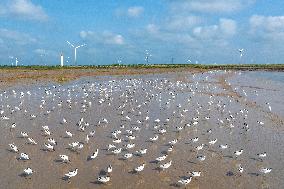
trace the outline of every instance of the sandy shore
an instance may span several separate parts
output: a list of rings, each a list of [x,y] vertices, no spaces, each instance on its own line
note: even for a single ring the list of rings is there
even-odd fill
[[[174,188],[182,187],[176,184],[180,178],[191,176],[186,172],[193,171],[201,171],[201,177],[194,177],[187,188],[212,189],[243,188],[247,189],[264,188],[280,189],[284,187],[283,177],[284,173],[284,138],[283,113],[280,107],[284,102],[280,99],[282,92],[279,88],[281,84],[268,83],[252,78],[245,73],[220,71],[206,72],[199,70],[187,70],[183,69],[154,69],[104,70],[97,71],[89,70],[66,70],[32,71],[28,70],[21,72],[7,70],[1,71],[1,94],[0,98],[1,104],[0,110],[4,111],[1,115],[9,120],[0,119],[2,130],[0,137],[0,155],[1,159],[0,170],[9,170],[0,172],[2,187],[6,189],[19,188],[37,188],[41,189],[54,188]],[[116,146],[124,149],[127,143],[135,143],[134,149],[124,150],[118,155],[114,155],[105,148],[113,142],[111,132],[120,128],[122,142]],[[96,179],[110,163],[114,167],[109,184],[99,184]],[[9,144],[14,142],[21,152],[26,152],[32,159],[27,161],[18,160],[19,154],[9,151]],[[154,162],[155,158],[165,154],[169,147],[168,142],[174,139],[179,140],[164,162],[158,163]],[[132,153],[143,148],[148,148],[147,155],[137,156],[125,161],[122,156],[127,152]],[[53,153],[45,151],[44,144],[50,136],[58,142]],[[84,148],[78,153],[67,149],[69,143],[76,141],[84,143]],[[69,182],[62,179],[65,173],[78,167],[78,175]],[[25,131],[39,144],[35,145],[27,145],[27,139],[21,137],[20,131]],[[19,176],[26,167],[30,167],[35,171],[31,177],[27,178]],[[78,131],[77,123],[82,118],[89,124],[84,132]],[[142,163],[146,162],[145,170],[139,174],[133,173],[133,169]],[[173,164],[169,169],[162,171],[156,167],[171,160]],[[42,135],[42,125],[48,125],[52,134],[48,137]],[[71,163],[62,163],[59,159],[59,154],[65,154],[70,157]],[[128,142],[126,130],[132,130],[136,138],[132,142]],[[258,171],[263,167],[273,168],[272,173],[264,175]],[[100,153],[96,159],[88,161],[88,157],[98,148]],[[87,144],[85,140],[86,135],[93,130],[97,131]],[[244,153],[237,159],[233,152],[242,148]],[[65,130],[71,131],[75,135],[71,138],[66,138]],[[148,142],[156,133],[160,139],[155,142]],[[196,155],[203,155],[207,158],[201,162],[196,159]],[[266,152],[268,157],[260,159],[256,154]],[[219,149],[219,144],[228,144],[229,148],[224,150]],[[195,147],[205,143],[204,149],[197,152]],[[158,131],[158,126],[167,130],[162,136]],[[240,163],[244,167],[244,172],[240,173],[237,168]],[[195,137],[199,137],[199,141],[195,144],[189,140]],[[210,140],[218,139],[215,145],[209,145]],[[12,123],[16,123],[17,128],[10,130]],[[61,124],[62,117],[66,119],[67,123]],[[134,131],[133,127],[139,127],[141,131]],[[272,108],[271,112],[268,108],[268,100]],[[179,133],[176,127],[183,127]],[[107,118],[107,123],[103,123],[103,118]],[[29,96],[26,91],[31,91]],[[259,124],[258,120],[265,124]],[[37,116],[32,119],[31,115]],[[160,119],[159,123],[154,121]],[[206,132],[211,129],[211,133]]]

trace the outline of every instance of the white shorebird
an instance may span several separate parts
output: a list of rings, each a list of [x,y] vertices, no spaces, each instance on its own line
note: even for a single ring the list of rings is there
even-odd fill
[[[36,143],[35,140],[32,138],[28,138],[29,144],[36,145],[37,145],[37,141]]]
[[[69,157],[66,155],[60,155],[58,156],[62,159],[60,160],[65,163],[70,162]]]
[[[159,136],[157,135],[153,136],[155,137],[150,138],[150,141],[154,142],[154,141],[158,140]]]
[[[106,183],[110,181],[110,176],[100,176],[97,178],[98,182],[102,183]]]
[[[107,173],[111,173],[113,170],[112,166],[110,164],[107,168]]]
[[[206,156],[202,155],[198,155],[197,158],[199,161],[204,161],[206,158]]]
[[[240,163],[238,166],[238,171],[241,173],[243,173],[244,169],[241,165]]]
[[[146,149],[141,149],[137,151],[136,152],[137,155],[141,156],[147,153],[147,149],[145,148]]]
[[[166,159],[168,156],[167,154],[164,155],[159,157],[155,159],[157,162],[160,162]]]
[[[67,137],[71,138],[73,135],[70,131],[66,131]]]
[[[272,170],[272,168],[261,168],[259,171],[262,173],[266,174],[271,172]]]
[[[112,151],[112,153],[116,155],[117,154],[121,153],[122,149],[123,148],[119,148]]]
[[[90,159],[95,159],[98,155],[99,149],[95,149],[97,150],[90,156]]]
[[[23,172],[24,176],[29,176],[33,174],[33,170],[29,167],[25,169],[24,170]]]
[[[201,176],[201,172],[197,171],[193,171],[191,172],[187,172],[193,177],[200,177]]]
[[[132,156],[133,158],[133,154],[131,153],[126,153],[125,155],[124,153],[124,158],[127,159],[131,158]]]
[[[191,182],[192,178],[191,176],[187,178],[185,178],[178,180],[178,184],[184,185],[185,186]]]
[[[220,147],[218,148],[223,149],[227,149],[228,147],[228,145],[226,144],[224,145],[222,144],[218,146]]]
[[[159,166],[160,168],[160,169],[164,170],[169,168],[172,164],[172,160],[168,162]]]
[[[236,156],[240,156],[243,152],[243,149],[241,149],[239,150],[234,152],[234,153]]]
[[[10,144],[9,144],[11,151],[16,152],[18,152],[19,151],[17,147],[14,143]]]
[[[69,179],[77,175],[78,171],[77,167],[75,170],[71,171],[70,170],[67,174],[66,172],[65,176],[68,180]]]
[[[108,147],[108,151],[114,148],[116,148],[116,146],[112,144],[108,144],[107,149]]]
[[[170,145],[175,145],[178,141],[178,139],[175,139],[169,142]]]
[[[144,162],[143,164],[135,168],[134,169],[135,172],[140,172],[144,170],[146,164]]]
[[[57,143],[54,138],[48,138],[48,142],[53,145],[57,145]]]
[[[44,145],[48,151],[55,151],[54,146],[48,143],[44,143]]]
[[[216,139],[209,141],[209,145],[214,145],[217,141],[217,137]]]
[[[199,138],[197,137],[193,138],[189,140],[194,143],[197,142],[198,142]]]
[[[28,137],[28,133],[26,132],[21,132],[21,136],[24,138],[27,138]]]
[[[22,160],[30,160],[29,156],[27,156],[29,155],[25,153],[21,153],[19,159]]]

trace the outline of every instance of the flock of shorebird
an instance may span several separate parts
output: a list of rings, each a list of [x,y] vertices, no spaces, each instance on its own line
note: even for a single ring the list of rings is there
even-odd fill
[[[212,148],[221,153],[231,148],[230,140],[226,143],[221,138],[213,137],[219,131],[214,127],[204,130],[202,122],[207,121],[217,122],[215,127],[229,128],[230,132],[237,130],[245,133],[250,131],[250,127],[247,121],[249,110],[244,108],[237,110],[230,109],[230,103],[236,102],[232,96],[227,95],[225,101],[213,92],[226,89],[218,89],[216,85],[208,82],[208,76],[216,74],[212,71],[202,80],[193,82],[168,80],[164,78],[160,79],[147,79],[143,78],[131,79],[122,79],[89,83],[47,87],[34,90],[17,92],[13,90],[0,92],[0,99],[2,103],[11,98],[19,99],[20,103],[14,106],[8,104],[0,106],[1,122],[8,121],[10,131],[27,140],[25,145],[40,145],[48,152],[56,151],[59,142],[53,136],[54,130],[43,123],[41,129],[42,136],[40,141],[36,141],[33,137],[33,133],[29,133],[17,127],[18,123],[9,122],[12,118],[14,112],[22,112],[23,117],[27,114],[29,119],[38,119],[35,111],[28,110],[23,108],[23,103],[29,102],[30,97],[39,96],[41,102],[36,105],[47,117],[51,112],[55,112],[59,109],[65,107],[67,112],[75,107],[79,107],[82,117],[75,123],[62,117],[61,126],[65,128],[64,138],[74,138],[78,132],[85,133],[83,138],[77,139],[68,144],[63,144],[68,150],[78,153],[98,135],[97,128],[112,128],[108,136],[112,140],[107,146],[107,151],[127,161],[137,157],[146,157],[150,148],[139,147],[135,142],[146,129],[150,134],[147,141],[152,145],[159,142],[160,138],[175,133],[182,133],[187,143],[191,145],[191,149],[186,152],[191,153],[196,152],[196,161],[201,163],[209,158],[203,152]],[[181,142],[181,138],[176,137],[166,141],[167,148],[160,156],[155,158],[154,162],[158,163],[157,170],[164,171],[171,168],[175,161],[171,153],[175,150],[175,146]],[[100,118],[96,124],[85,121],[84,113],[93,108],[104,108],[104,106],[113,107],[112,116]],[[175,182],[177,186],[187,185],[195,178],[201,177],[203,173],[199,170],[192,170]],[[11,141],[9,145],[10,152],[18,153],[18,161],[32,161],[28,152],[18,148],[16,142]],[[105,170],[105,174],[97,176],[97,182],[106,184],[111,181],[113,166],[109,165]],[[240,147],[230,151],[232,159],[238,160],[246,151]],[[169,115],[160,117],[151,110],[153,102],[160,112],[164,112],[174,106],[173,110]],[[62,177],[69,181],[81,171],[77,168],[73,168]],[[148,161],[133,167],[132,174],[138,174],[147,168]],[[58,158],[64,163],[72,165],[71,158],[62,150]],[[30,178],[35,172],[36,167],[28,167],[23,170],[23,176]],[[89,155],[88,160],[95,160],[103,149],[94,149]],[[258,170],[258,174],[266,174],[271,172],[273,168],[263,167]],[[205,134],[188,138],[187,133],[199,130]],[[216,119],[210,114],[210,110],[221,112],[224,116]],[[263,151],[254,155],[261,160],[270,155]],[[235,170],[242,174],[247,170],[239,163]],[[199,95],[206,97],[207,101],[197,101],[194,97]],[[187,93],[179,104],[176,99],[182,93]],[[117,119],[116,123],[123,123],[118,125],[111,123],[109,119]],[[263,121],[257,120],[254,124],[265,125]],[[193,81],[199,74],[194,74],[190,77]],[[48,102],[58,103],[51,107]],[[204,95],[206,90],[213,93]],[[205,135],[207,142],[199,142],[204,140]],[[70,131],[70,128],[76,128],[76,130]],[[268,103],[270,112],[271,107]]]

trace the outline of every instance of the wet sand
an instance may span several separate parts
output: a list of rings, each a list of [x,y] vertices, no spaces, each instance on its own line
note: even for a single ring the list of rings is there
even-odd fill
[[[0,175],[2,188],[37,188],[41,189],[60,188],[178,188],[177,181],[184,176],[189,176],[188,171],[201,171],[201,177],[194,177],[186,188],[209,189],[213,188],[220,189],[235,188],[256,189],[269,188],[278,189],[284,187],[283,177],[284,173],[284,141],[283,110],[279,108],[284,102],[281,98],[283,93],[277,91],[282,84],[271,82],[267,83],[256,80],[248,80],[249,76],[244,73],[236,72],[214,71],[201,73],[184,71],[180,72],[153,74],[100,76],[86,75],[75,80],[59,84],[50,80],[37,82],[27,85],[13,83],[2,89],[0,99],[2,112],[1,117],[7,116],[9,120],[1,119],[0,150],[1,161],[0,166]],[[132,131],[136,138],[129,143],[135,143],[135,148],[123,152],[116,156],[106,149],[108,144],[112,144],[113,140],[111,132],[119,128],[123,132],[117,137],[122,139],[122,143],[115,145],[124,149],[128,143],[126,129],[132,130],[136,126],[140,127],[141,131]],[[96,179],[110,163],[113,168],[110,182],[106,184],[99,184]],[[154,160],[163,154],[169,147],[168,142],[174,139],[179,139],[173,150],[163,162],[157,164]],[[32,160],[18,160],[19,154],[9,151],[9,144],[14,142],[18,147],[20,152],[26,152]],[[123,160],[123,156],[127,151],[132,153],[143,148],[148,148],[147,153],[141,157],[134,155],[131,159]],[[50,136],[57,141],[54,152],[48,152],[44,150],[44,144]],[[79,153],[68,150],[68,144],[76,141],[84,143],[84,147]],[[62,179],[65,173],[78,167],[78,174],[68,182]],[[35,145],[27,145],[27,139],[21,138],[20,131],[25,131],[39,144]],[[27,178],[19,176],[26,167],[31,167],[34,171],[33,175]],[[85,122],[89,123],[84,132],[79,131],[77,123],[83,117]],[[59,161],[59,154],[67,154],[72,162],[66,164]],[[162,171],[157,168],[160,164],[173,161],[171,168]],[[142,163],[146,162],[145,170],[140,173],[133,173],[133,169]],[[48,125],[52,134],[47,137],[42,135],[42,125]],[[272,172],[265,175],[258,171],[263,167],[273,168]],[[97,131],[86,145],[85,139],[86,135],[93,130]],[[87,158],[99,148],[98,157],[92,161]],[[236,158],[233,152],[242,148],[244,152],[240,157]],[[201,162],[196,159],[196,155],[206,155],[205,161]],[[267,152],[267,157],[262,160],[255,154]],[[168,131],[162,135],[154,127],[164,128]],[[155,143],[148,140],[156,134],[160,137]],[[201,144],[206,144],[204,148],[197,153],[195,147]],[[222,150],[217,146],[221,144],[228,144],[229,148]],[[71,138],[66,138],[66,129],[75,135]],[[238,164],[243,165],[244,173],[238,173]],[[189,140],[195,137],[199,137],[199,141],[195,144]],[[213,145],[209,145],[209,141],[216,138],[219,140]],[[272,111],[268,111],[267,100],[272,107]],[[179,133],[175,127],[184,127]],[[16,128],[11,130],[12,123],[16,123]],[[243,129],[245,122],[250,130]],[[61,124],[63,118],[67,119],[67,123]],[[198,116],[198,125],[193,123]],[[260,125],[256,121],[262,121],[265,125]],[[104,117],[109,123],[102,123]],[[159,123],[155,123],[155,119],[161,119]],[[148,115],[150,120],[144,120]],[[210,128],[213,133],[207,133]],[[29,115],[36,115],[34,119]],[[257,89],[258,96],[254,95]],[[124,124],[124,128],[119,127]]]

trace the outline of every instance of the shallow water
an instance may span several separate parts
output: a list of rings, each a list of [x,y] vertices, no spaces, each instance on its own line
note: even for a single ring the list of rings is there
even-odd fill
[[[227,76],[228,72],[219,71],[193,75],[186,72],[180,73],[158,74],[131,76],[93,77],[83,78],[63,85],[49,84],[39,86],[35,85],[26,87],[16,86],[1,92],[0,99],[1,104],[0,110],[4,110],[2,116],[8,116],[9,120],[0,120],[2,131],[0,135],[0,155],[1,159],[0,170],[8,170],[0,173],[2,188],[37,188],[42,189],[53,188],[178,188],[177,181],[184,176],[189,176],[188,171],[202,171],[202,176],[193,179],[187,187],[204,189],[211,188],[253,188],[283,188],[284,163],[283,158],[284,152],[283,113],[282,109],[277,107],[275,100],[284,101],[276,97],[280,95],[279,89],[275,90],[279,84],[260,82],[256,80],[245,78],[254,78],[248,73],[228,73],[232,76],[227,79],[230,84],[243,97],[237,98],[231,96],[231,92],[224,88],[218,80],[218,76]],[[135,126],[141,127],[141,131],[133,131],[136,138],[131,142],[136,144],[135,148],[127,151],[133,153],[137,150],[144,148],[148,149],[147,153],[141,157],[134,155],[130,160],[123,160],[124,149],[120,155],[114,155],[105,148],[113,142],[111,132],[118,128],[123,132],[119,137],[124,141],[116,146],[120,148],[129,143],[126,137],[126,129],[131,129]],[[173,161],[172,166],[164,172],[156,168],[160,165],[152,161],[162,155],[169,147],[168,142],[174,139],[178,139],[178,143],[174,145],[174,149],[163,163]],[[75,141],[83,142],[87,134],[95,129],[95,134],[79,153],[68,150],[68,144]],[[110,164],[114,167],[109,184],[100,184],[96,182],[99,175]],[[19,154],[10,152],[8,144],[14,142],[18,147],[20,152],[25,152],[30,156],[31,160],[25,162],[17,159]],[[57,141],[54,152],[46,152],[43,145],[50,136]],[[153,128],[158,125],[168,131],[163,135],[159,134],[159,140],[153,143],[148,140],[159,132]],[[39,143],[36,145],[28,145],[26,139],[20,137],[20,131],[25,131]],[[62,179],[65,173],[78,167],[78,175],[68,182]],[[78,131],[77,122],[83,117],[89,124],[84,132]],[[34,174],[28,178],[19,176],[28,165],[34,170]],[[147,163],[144,169],[140,174],[133,173],[133,169],[143,162]],[[52,134],[48,137],[42,136],[42,125],[48,125]],[[67,154],[72,162],[67,164],[59,161],[59,154]],[[274,168],[270,174],[264,175],[259,172],[260,167],[269,167]],[[272,95],[277,96],[269,101],[273,112],[268,112],[265,102]],[[98,148],[100,153],[97,158],[89,161],[88,157]],[[267,151],[267,157],[260,160],[255,154]],[[240,157],[236,158],[233,152],[242,148],[244,152]],[[196,159],[196,155],[206,155],[205,161],[200,162]],[[228,144],[229,148],[225,150],[219,150],[219,144]],[[202,143],[207,145],[198,152],[194,148]],[[243,165],[244,170],[242,174],[238,172],[237,164]],[[66,129],[75,135],[71,138],[66,138]],[[209,145],[209,141],[215,138],[219,139],[215,145]],[[195,137],[199,137],[199,141],[195,144],[189,141]],[[197,126],[192,124],[195,117],[199,117]],[[17,123],[17,128],[10,130],[11,123]],[[177,132],[176,126],[184,126],[183,131]],[[250,131],[243,129],[244,123],[248,124]],[[256,96],[253,87],[258,87],[258,96]],[[68,121],[64,124],[60,123],[63,117]],[[104,118],[108,119],[108,123],[100,123]],[[265,125],[260,125],[256,121],[262,121]],[[35,114],[37,118],[31,118],[31,114]],[[153,121],[160,118],[159,124]],[[209,129],[213,130],[211,134],[207,133]],[[243,95],[243,88],[248,95]],[[31,95],[27,95],[27,91],[31,91]],[[120,129],[121,124],[126,127]],[[235,128],[229,127],[231,123]],[[21,110],[16,110],[16,105]],[[144,119],[149,115],[149,120]],[[246,114],[244,109],[249,110]],[[204,118],[210,116],[209,120]],[[19,94],[23,91],[24,95]],[[131,120],[125,117],[129,116]]]

